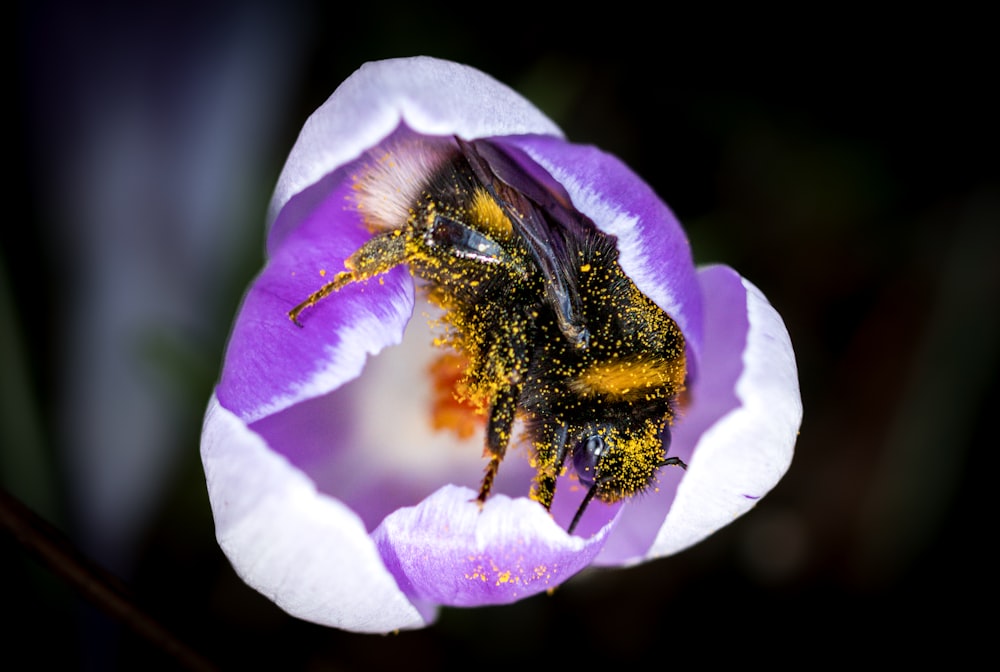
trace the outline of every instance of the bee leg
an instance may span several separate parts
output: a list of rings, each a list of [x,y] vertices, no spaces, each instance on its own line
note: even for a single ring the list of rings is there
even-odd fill
[[[406,239],[402,230],[392,229],[375,235],[344,261],[346,270],[340,273],[288,312],[289,319],[297,326],[302,327],[298,317],[304,310],[314,305],[332,293],[337,291],[350,283],[370,278],[383,273],[406,261]]]
[[[297,326],[301,328],[303,326],[298,317],[305,309],[311,307],[330,294],[338,290],[353,280],[352,274],[346,271],[337,274],[332,281],[326,283],[318,290],[309,295],[306,300],[296,306],[288,312],[289,319]]]
[[[513,386],[499,391],[493,402],[489,415],[486,438],[486,452],[490,457],[477,499],[481,506],[488,496],[509,442],[516,411],[518,392],[517,388]]]
[[[560,422],[557,426],[549,426],[543,433],[549,435],[538,442],[538,453],[536,457],[538,464],[538,472],[532,488],[531,497],[542,504],[547,510],[551,507],[555,492],[557,476],[561,473],[566,456],[567,426]]]

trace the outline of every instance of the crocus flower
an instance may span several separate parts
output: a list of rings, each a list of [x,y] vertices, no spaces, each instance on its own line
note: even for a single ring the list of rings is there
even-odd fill
[[[725,265],[695,268],[685,234],[667,206],[619,160],[595,148],[568,143],[554,123],[512,90],[475,69],[429,57],[368,63],[347,79],[306,122],[281,174],[270,207],[266,265],[248,289],[233,327],[218,384],[207,408],[202,439],[202,455],[219,544],[242,579],[296,617],[358,632],[384,632],[428,625],[441,607],[508,603],[556,587],[589,565],[624,566],[659,558],[693,545],[751,509],[779,480],[789,466],[802,414],[795,360],[784,322],[757,288]],[[686,461],[688,469],[662,468],[655,489],[613,504],[591,503],[571,536],[566,530],[585,493],[571,467],[560,477],[550,512],[528,496],[533,472],[528,448],[512,446],[483,507],[475,501],[484,466],[483,433],[436,430],[430,422],[441,378],[428,369],[437,356],[427,324],[433,317],[404,265],[335,292],[311,309],[301,329],[290,321],[287,312],[320,287],[371,234],[350,198],[359,167],[392,145],[417,137],[488,141],[541,183],[559,185],[574,207],[617,240],[621,267],[639,289],[674,318],[685,337],[689,377],[682,408],[673,424],[669,454]]]

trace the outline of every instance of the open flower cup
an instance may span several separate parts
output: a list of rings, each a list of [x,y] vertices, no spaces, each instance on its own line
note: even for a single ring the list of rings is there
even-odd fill
[[[801,416],[795,357],[783,321],[757,288],[727,266],[695,267],[685,233],[666,205],[619,160],[595,148],[567,143],[554,123],[512,90],[473,68],[428,57],[371,62],[352,74],[306,122],[280,176],[271,204],[266,266],[248,289],[233,327],[219,382],[205,416],[201,450],[219,543],[241,578],[295,617],[361,633],[423,627],[434,620],[439,607],[509,603],[555,587],[589,565],[626,566],[669,555],[695,544],[749,510],[778,482],[790,464]],[[440,355],[427,324],[436,317],[404,265],[333,293],[304,314],[299,328],[287,313],[327,281],[372,234],[350,199],[359,167],[386,146],[416,136],[487,141],[550,189],[557,185],[580,213],[617,240],[622,268],[640,290],[674,319],[684,334],[689,375],[667,453],[686,462],[687,470],[665,466],[649,491],[615,504],[591,502],[572,535],[566,531],[586,492],[570,467],[559,479],[551,512],[528,496],[534,474],[529,445],[513,441],[486,504],[475,502],[484,467],[482,430],[467,436],[431,427],[437,377],[428,371]]]

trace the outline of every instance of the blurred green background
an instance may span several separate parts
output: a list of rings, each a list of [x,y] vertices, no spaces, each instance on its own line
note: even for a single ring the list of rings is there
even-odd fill
[[[996,595],[990,559],[994,436],[986,417],[997,401],[1000,287],[1000,215],[995,60],[973,17],[897,17],[903,24],[875,26],[865,17],[780,17],[784,30],[757,31],[768,16],[716,16],[709,22],[615,5],[613,12],[538,16],[539,7],[278,2],[75,3],[19,2],[16,22],[13,182],[0,259],[0,473],[7,496],[39,514],[74,548],[120,580],[141,617],[118,619],[39,559],[7,526],[0,538],[5,577],[3,650],[12,658],[73,669],[275,668],[280,669],[473,669],[489,664],[532,667],[560,658],[572,665],[744,661],[807,664],[868,648],[897,658],[933,639],[962,655],[985,624],[968,611],[966,600]],[[339,632],[292,619],[237,579],[216,544],[198,451],[201,418],[242,291],[262,263],[265,209],[277,175],[304,119],[363,61],[417,53],[445,57],[478,67],[522,92],[558,122],[571,140],[598,145],[624,159],[667,201],[687,227],[698,263],[727,262],[760,287],[786,320],[798,357],[805,417],[790,473],[749,515],[678,556],[626,570],[585,572],[553,592],[506,607],[445,611],[432,628],[382,637]]]

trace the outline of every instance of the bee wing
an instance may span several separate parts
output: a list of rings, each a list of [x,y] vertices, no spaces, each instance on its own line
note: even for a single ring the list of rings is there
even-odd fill
[[[524,241],[545,280],[546,299],[555,312],[562,332],[576,347],[587,348],[589,333],[585,324],[576,279],[579,262],[575,257],[580,242],[594,235],[597,228],[571,206],[567,195],[553,182],[546,187],[538,175],[528,175],[524,168],[502,151],[485,142],[468,142],[458,139],[459,146],[480,182],[485,186],[507,214],[520,238]]]

